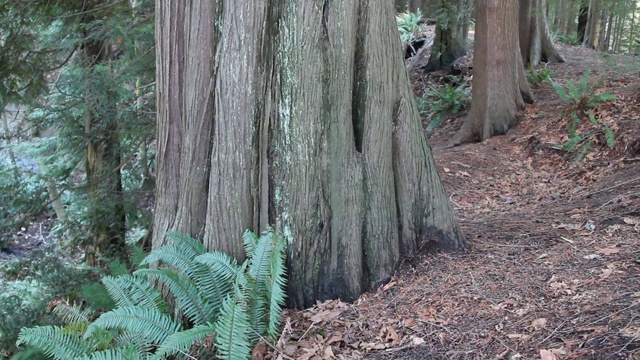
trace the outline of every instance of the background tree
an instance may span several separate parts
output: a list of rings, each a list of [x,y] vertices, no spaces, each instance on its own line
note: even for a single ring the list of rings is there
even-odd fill
[[[506,133],[515,123],[517,111],[523,109],[526,102],[533,102],[533,96],[524,74],[518,38],[518,3],[510,1],[488,0],[478,0],[476,10],[476,21],[473,64],[474,72],[471,109],[461,128],[449,142],[447,146],[454,146],[473,141],[482,141],[492,136]]]
[[[540,61],[559,61],[564,62],[563,58],[556,48],[551,39],[549,27],[546,14],[546,0],[520,0],[519,19],[519,38],[521,55],[525,63],[536,67]]]
[[[430,57],[426,67],[426,71],[432,71],[437,70],[452,64],[457,59],[463,56],[467,53],[466,48],[469,22],[472,15],[472,1],[468,0],[440,0],[437,16],[436,34]]]
[[[152,87],[136,87],[136,79],[144,79],[146,84],[153,83],[154,59],[153,50],[144,53],[132,51],[136,42],[152,49],[153,23],[141,15],[153,12],[153,2],[145,0],[135,9],[125,2],[68,1],[64,2],[34,1],[28,4],[0,1],[1,14],[22,21],[14,22],[8,21],[0,25],[0,36],[6,36],[3,43],[7,48],[2,60],[14,65],[2,67],[2,90],[7,94],[2,100],[15,102],[26,116],[12,124],[22,136],[20,157],[39,164],[40,172],[29,176],[46,182],[51,202],[57,206],[55,199],[61,199],[67,207],[65,228],[72,230],[69,235],[82,244],[89,264],[96,264],[98,259],[117,254],[124,255],[125,229],[140,226],[139,214],[133,205],[135,196],[123,197],[123,191],[134,194],[138,175],[134,158],[142,137],[147,139],[153,124],[151,115],[153,108],[138,101],[148,95]],[[41,201],[34,210],[25,216],[42,214],[48,204]],[[127,212],[130,216],[129,225],[125,224]],[[31,140],[23,134],[34,134]]]
[[[361,293],[389,279],[402,257],[413,256],[424,241],[444,249],[463,249],[465,242],[437,173],[420,121],[401,55],[392,2],[373,1],[327,2],[321,7],[311,1],[236,2],[233,6],[218,6],[209,1],[180,2],[163,0],[157,2],[158,161],[157,192],[153,246],[160,247],[168,230],[200,237],[207,247],[243,257],[240,235],[247,228],[258,230],[272,224],[288,241],[290,306],[305,307],[319,299],[338,298],[353,300]]]

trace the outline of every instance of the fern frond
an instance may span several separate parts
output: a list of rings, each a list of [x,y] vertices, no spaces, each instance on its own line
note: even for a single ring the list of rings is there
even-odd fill
[[[206,253],[207,251],[205,247],[201,241],[194,238],[188,235],[181,235],[172,231],[167,234],[167,240],[171,243],[181,248],[184,253],[189,254],[193,257]]]
[[[63,303],[59,303],[54,307],[53,312],[61,318],[63,322],[67,324],[72,323],[89,323],[90,310],[82,310],[79,306],[75,305],[70,305]]]
[[[115,349],[109,349],[102,351],[95,352],[82,356],[74,358],[73,360],[142,360],[146,358],[143,354],[138,353],[135,348],[131,347]]]
[[[195,272],[191,275],[195,281],[200,292],[210,306],[210,313],[207,321],[215,322],[219,313],[223,300],[232,292],[236,273],[240,270],[236,260],[223,253],[217,252],[213,252],[198,256],[195,260],[203,266],[197,268]]]
[[[253,232],[247,229],[244,233],[242,238],[246,256],[248,257],[252,257],[259,239],[259,236]]]
[[[265,279],[269,273],[269,265],[271,254],[273,248],[272,244],[273,234],[271,231],[266,231],[259,239],[254,251],[251,257],[248,257],[249,263],[248,273],[254,280],[255,278],[258,287],[256,291],[262,291],[266,290],[265,286]]]
[[[160,292],[155,289],[152,284],[143,278],[127,274],[116,277],[107,276],[103,277],[102,281],[112,299],[116,302],[117,307],[141,306],[160,310],[163,306],[163,301]]]
[[[205,338],[211,335],[214,331],[214,326],[210,323],[205,325],[198,325],[190,329],[183,331],[174,333],[166,339],[166,341],[159,345],[159,349],[152,358],[163,359],[167,356],[174,355],[180,352],[186,351],[197,341]]]
[[[165,264],[176,269],[181,272],[187,274],[191,272],[194,266],[194,259],[197,255],[194,253],[185,253],[181,247],[174,245],[166,245],[154,250],[142,260],[141,265],[149,265],[156,262],[161,261]]]
[[[554,89],[556,92],[560,97],[565,104],[574,104],[573,98],[566,92],[563,86],[558,83],[552,80],[551,84]]]
[[[122,332],[114,337],[113,341],[115,345],[115,348],[122,348],[133,347],[137,353],[142,354],[147,354],[151,353],[153,349],[156,344],[152,344],[145,336],[138,333],[126,332]]]
[[[285,256],[286,247],[284,239],[279,235],[275,235],[274,248],[271,255],[268,287],[269,301],[269,319],[267,333],[270,338],[276,339],[278,334],[282,309],[285,305],[286,293],[286,279]]]
[[[187,318],[195,324],[205,324],[211,317],[212,307],[199,292],[195,283],[192,279],[184,275],[177,273],[171,269],[164,268],[162,269],[139,269],[134,274],[140,276],[145,276],[153,280],[160,281],[166,286],[176,300],[178,306]]]
[[[242,359],[250,359],[251,345],[249,340],[252,331],[247,316],[246,308],[242,294],[238,290],[233,294],[228,296],[223,303],[221,315],[214,327],[216,331],[216,337],[215,342],[219,358],[231,360]]]
[[[92,349],[80,338],[64,332],[62,328],[57,326],[38,326],[31,328],[25,328],[21,329],[16,345],[26,344],[39,349],[48,356],[52,357],[56,360],[65,360],[80,356],[89,353]]]
[[[100,329],[115,329],[126,330],[132,333],[140,334],[146,338],[152,343],[159,344],[165,341],[168,336],[180,330],[181,328],[180,324],[175,323],[171,318],[155,309],[134,306],[130,307],[118,308],[103,314],[90,325],[84,336],[85,340],[89,338]]]

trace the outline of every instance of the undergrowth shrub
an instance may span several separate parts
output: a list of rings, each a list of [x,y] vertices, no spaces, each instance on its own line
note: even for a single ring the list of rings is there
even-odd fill
[[[458,84],[456,83],[447,83],[441,86],[432,86],[429,88],[425,98],[419,98],[418,105],[422,112],[426,112],[429,116],[430,121],[427,130],[432,132],[442,121],[447,115],[456,114],[467,109],[470,105],[471,101],[471,88],[468,82],[464,81]]]
[[[558,146],[559,148],[568,152],[577,152],[577,154],[573,159],[574,162],[579,162],[583,160],[596,143],[596,139],[601,134],[604,138],[603,144],[610,148],[614,147],[616,143],[615,134],[610,128],[600,123],[596,116],[598,106],[606,102],[617,99],[617,95],[605,93],[598,93],[598,90],[603,84],[591,82],[590,71],[586,71],[577,83],[566,80],[566,85],[564,86],[552,81],[552,85],[559,96],[568,107],[568,111],[570,119],[567,129],[570,138]]]
[[[16,179],[13,166],[0,155],[0,248],[5,247],[5,243],[6,239],[10,239],[29,217],[42,212],[47,201],[44,183],[38,176],[22,173],[19,179]]]
[[[396,21],[398,30],[400,34],[401,40],[403,45],[406,45],[410,43],[420,34],[424,31],[424,27],[421,23],[422,17],[422,12],[418,8],[415,13],[408,10],[404,12],[396,14]]]
[[[80,300],[80,294],[76,291],[91,279],[88,270],[79,269],[61,256],[54,247],[43,250],[34,251],[29,257],[5,262],[0,265],[0,317],[0,358],[16,351],[15,344],[21,328],[39,325],[50,325],[59,323],[58,319],[47,311],[48,304],[56,299],[64,297],[73,300]]]
[[[536,69],[530,65],[528,70],[525,75],[528,82],[531,86],[535,87],[539,86],[547,80],[551,80],[551,76],[554,72],[550,69],[546,68]]]
[[[190,349],[208,341],[214,343],[216,356],[223,359],[248,359],[252,348],[259,340],[276,338],[285,297],[284,239],[271,231],[266,231],[260,237],[248,231],[242,236],[247,258],[241,265],[224,253],[206,251],[202,243],[188,236],[169,234],[167,245],[153,251],[140,263],[142,267],[161,262],[163,267],[141,268],[130,274],[103,277],[102,282],[116,307],[92,320],[89,310],[59,302],[54,311],[64,322],[65,326],[44,326],[22,329],[17,344],[25,344],[39,349],[54,359],[161,359],[171,356],[185,356]],[[160,283],[176,304],[170,308],[155,286],[156,281]]]

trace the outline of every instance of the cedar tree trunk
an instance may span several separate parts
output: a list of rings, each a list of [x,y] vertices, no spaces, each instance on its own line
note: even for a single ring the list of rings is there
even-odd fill
[[[438,70],[450,65],[457,59],[467,54],[466,43],[468,33],[469,19],[472,13],[472,4],[470,0],[440,0],[439,4],[441,12],[437,18],[436,34],[430,57],[426,67],[426,71],[433,71]]]
[[[449,142],[447,146],[454,146],[474,141],[483,141],[492,136],[506,133],[516,122],[516,113],[525,107],[525,102],[533,102],[533,96],[524,74],[518,39],[518,3],[514,1],[492,0],[478,0],[476,11],[476,27],[473,64],[474,72],[471,109],[461,128]]]
[[[559,53],[551,39],[545,8],[545,0],[521,0],[519,12],[519,38],[521,51],[521,55],[525,63],[536,67],[540,62],[557,61],[564,62],[564,58]]]
[[[158,98],[157,201],[154,222],[153,247],[162,245],[166,231],[176,231],[200,238],[209,249],[222,250],[241,260],[244,256],[241,235],[247,228],[258,232],[271,224],[288,241],[289,305],[300,308],[312,305],[317,300],[335,298],[350,300],[390,278],[402,258],[413,256],[425,242],[444,249],[464,249],[465,242],[437,173],[422,127],[404,66],[391,1],[351,1],[273,0],[228,2],[156,0],[156,25]]]

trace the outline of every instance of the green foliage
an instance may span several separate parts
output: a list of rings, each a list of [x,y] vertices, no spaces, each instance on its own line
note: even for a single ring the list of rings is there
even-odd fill
[[[467,82],[464,81],[458,84],[447,83],[441,86],[430,86],[425,100],[424,98],[419,99],[419,107],[429,114],[430,122],[427,128],[428,132],[436,128],[447,115],[456,114],[468,108],[471,102],[471,89]]]
[[[403,45],[409,44],[413,40],[421,33],[424,31],[424,27],[421,23],[422,17],[422,13],[419,8],[415,13],[408,10],[404,12],[396,14],[396,21],[398,29],[401,39]]]
[[[528,70],[525,75],[529,84],[534,87],[536,87],[548,80],[551,80],[551,75],[553,74],[553,70],[547,68],[539,69],[534,68],[530,65]]]
[[[565,35],[553,34],[553,40],[556,40],[567,45],[571,45],[574,46],[579,45],[577,35],[576,33],[569,35]]]
[[[102,314],[91,323],[88,311],[59,304],[55,311],[68,326],[44,326],[21,329],[18,343],[37,348],[55,359],[138,359],[148,358],[159,359],[185,352],[214,333],[217,357],[224,359],[238,359],[249,358],[252,347],[262,338],[275,339],[278,332],[281,311],[285,298],[285,244],[282,237],[269,230],[259,236],[247,231],[243,237],[247,258],[242,265],[221,252],[206,252],[202,244],[191,237],[168,234],[166,245],[151,252],[140,264],[147,265],[159,263],[169,267],[139,269],[132,275],[105,276],[102,281],[116,307]],[[159,292],[153,285],[157,280],[175,302],[175,313],[171,313]],[[182,318],[188,320],[185,324],[175,321]]]
[[[6,246],[5,242],[12,237],[31,215],[38,214],[44,210],[47,202],[46,192],[44,183],[40,177],[23,171],[20,179],[15,179],[13,166],[5,159],[0,155],[0,248]]]
[[[83,284],[90,280],[90,271],[76,268],[72,262],[68,261],[54,248],[48,248],[44,250],[35,251],[28,257],[0,263],[0,327],[0,358],[4,355],[3,351],[13,352],[20,328],[34,326],[38,324],[60,324],[59,320],[47,311],[48,303],[61,298],[67,298],[73,301],[79,298],[80,294],[76,292]]]
[[[597,130],[604,138],[604,144],[611,149],[616,144],[615,135],[612,130],[598,121],[595,114],[596,107],[606,102],[617,99],[614,94],[602,93],[597,93],[600,84],[591,82],[590,71],[586,71],[577,83],[567,80],[564,87],[556,82],[552,81],[552,86],[563,101],[569,107],[568,111],[571,119],[567,129],[569,137],[565,142],[560,145],[560,148],[571,153],[578,152],[572,161],[577,162],[582,161],[593,147],[595,143],[592,135],[590,136],[588,131],[579,131],[581,126]]]

